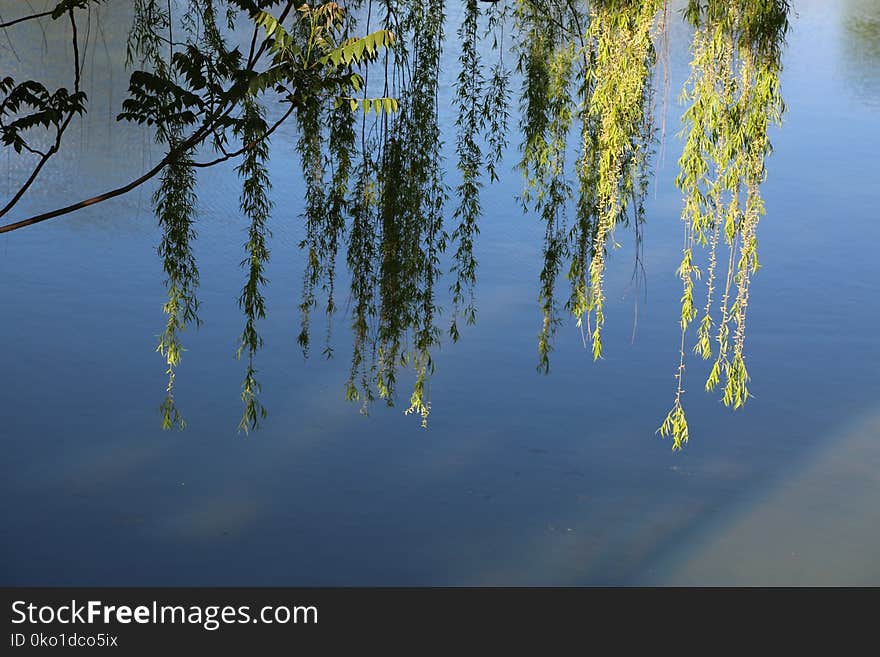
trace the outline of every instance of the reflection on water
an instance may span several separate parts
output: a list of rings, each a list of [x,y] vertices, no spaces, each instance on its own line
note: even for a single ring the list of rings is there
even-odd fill
[[[716,526],[711,525],[674,559],[655,565],[656,583],[679,586],[876,586],[880,581],[880,565],[877,561],[880,544],[876,529],[880,523],[880,417],[875,415],[861,420],[841,435],[832,437],[834,448],[822,451],[791,476],[785,478],[732,514],[729,522]]]
[[[691,34],[678,19],[670,26],[667,163],[653,163],[657,186],[643,198],[648,230],[640,249],[633,231],[618,231],[615,262],[605,274],[604,358],[593,364],[575,325],[556,326],[551,377],[535,377],[534,353],[545,315],[535,302],[545,261],[546,222],[523,212],[515,198],[523,190],[515,134],[496,167],[499,180],[480,189],[478,322],[460,326],[462,341],[431,350],[430,397],[436,406],[427,432],[399,414],[375,408],[368,419],[339,403],[355,351],[345,337],[358,312],[349,276],[339,267],[335,315],[328,320],[337,353],[331,361],[300,358],[298,290],[307,264],[296,246],[312,238],[300,216],[306,191],[295,146],[302,134],[288,126],[276,134],[270,167],[275,200],[260,370],[269,416],[261,431],[247,440],[235,436],[241,368],[230,356],[242,323],[236,303],[244,228],[240,220],[238,178],[231,166],[201,173],[199,257],[203,327],[186,335],[185,369],[176,390],[191,423],[185,434],[162,433],[156,425],[154,398],[164,384],[152,349],[162,318],[162,271],[153,249],[162,240],[150,211],[149,192],[96,207],[71,219],[0,237],[2,322],[5,401],[0,414],[5,453],[1,492],[5,502],[0,579],[8,583],[279,584],[618,584],[683,581],[688,572],[705,583],[763,579],[773,564],[757,537],[782,516],[789,535],[810,546],[812,579],[790,570],[773,582],[858,581],[859,574],[826,555],[841,546],[816,540],[815,529],[845,521],[848,555],[869,555],[878,536],[871,506],[877,480],[870,450],[846,447],[871,435],[864,426],[851,435],[845,428],[871,414],[879,394],[873,331],[880,311],[870,300],[880,272],[872,247],[880,237],[875,209],[876,93],[868,82],[856,89],[867,104],[841,104],[864,71],[854,58],[830,59],[854,3],[796,3],[781,81],[789,107],[785,128],[771,133],[775,148],[763,189],[769,214],[761,224],[762,269],[749,302],[751,407],[733,416],[699,391],[694,371],[687,419],[700,437],[678,456],[650,435],[666,408],[678,338],[681,192],[672,184],[683,145],[675,136],[683,108],[674,101],[689,72]],[[69,197],[94,193],[138,174],[157,157],[149,135],[96,113],[83,120],[77,148],[55,162],[27,207],[33,213]],[[410,287],[386,287],[387,300],[405,299],[376,317],[390,351],[394,327],[423,316]],[[398,237],[373,261],[393,273],[414,252],[405,224],[389,214],[381,230]],[[438,106],[455,108],[456,51],[448,48],[436,79]],[[637,340],[632,340],[631,264],[641,252],[649,303],[640,303]],[[457,191],[454,112],[440,117],[447,184]],[[43,70],[41,36],[21,45],[15,70]],[[735,568],[705,557],[715,544],[747,552]],[[111,54],[124,47],[125,21],[103,25]],[[845,231],[859,239],[828,239],[828,222],[846,216]],[[509,127],[518,125],[519,80],[512,76]],[[452,295],[441,284],[437,301],[448,313],[434,320],[446,331]],[[574,129],[565,162],[576,163],[583,141]],[[95,75],[89,94],[102,99],[109,77]],[[833,467],[814,477],[811,464],[827,462],[823,445],[834,455]],[[443,213],[448,227],[462,194],[453,191]],[[466,23],[461,7],[449,5],[448,27]],[[87,55],[104,71],[103,47],[98,39]],[[110,96],[122,99],[126,81],[118,72]],[[16,159],[8,159],[2,185],[16,179]],[[414,386],[417,374],[403,368],[400,385]],[[64,70],[47,61],[46,74],[64,80]],[[391,149],[386,156],[412,159],[416,154]],[[490,50],[480,53],[488,67],[498,61]],[[770,515],[755,524],[750,508]],[[776,485],[791,493],[777,504]],[[461,310],[469,303],[465,277]]]
[[[843,60],[841,70],[851,92],[862,101],[875,104],[880,88],[880,3],[872,0],[851,0],[845,2],[841,20],[842,25],[840,49]]]

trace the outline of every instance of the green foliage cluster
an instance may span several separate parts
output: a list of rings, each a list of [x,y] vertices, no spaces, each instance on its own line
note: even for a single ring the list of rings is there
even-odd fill
[[[538,337],[539,371],[548,372],[553,337],[560,320],[555,295],[556,281],[567,246],[564,229],[566,203],[572,194],[567,176],[566,161],[568,138],[575,112],[572,90],[574,80],[584,72],[575,70],[576,51],[571,35],[578,34],[573,25],[582,17],[579,10],[569,10],[568,5],[550,8],[531,0],[522,0],[516,3],[514,15],[517,34],[518,70],[523,79],[520,101],[522,141],[520,167],[526,183],[521,198],[524,211],[531,209],[541,218],[545,226],[543,267],[540,276],[539,302],[543,316],[542,327]]]
[[[604,276],[608,248],[617,225],[639,224],[643,219],[643,205],[653,128],[651,75],[655,58],[654,40],[661,1],[641,2],[546,3],[542,0],[518,0],[515,12],[518,27],[519,69],[523,77],[521,100],[522,158],[519,165],[524,175],[523,207],[537,213],[545,223],[544,266],[541,273],[539,300],[544,318],[538,340],[539,370],[548,372],[555,331],[561,320],[555,294],[559,274],[567,258],[571,293],[566,305],[582,330],[587,324],[594,360],[602,354],[601,330],[605,319]],[[566,163],[572,127],[578,123],[581,147],[574,166],[577,183],[576,195]],[[576,196],[575,220],[570,227],[566,220],[569,202]]]
[[[440,257],[450,238],[443,226],[443,211],[448,193],[440,154],[442,147],[437,102],[445,19],[442,1],[412,2],[369,2],[348,7],[341,26],[350,33],[358,20],[366,22],[363,57],[355,51],[356,61],[373,63],[354,86],[361,96],[312,96],[297,112],[300,134],[298,146],[307,183],[305,216],[306,238],[301,245],[307,253],[300,343],[307,351],[311,332],[309,317],[318,302],[319,287],[327,299],[328,332],[325,356],[332,356],[328,321],[337,308],[334,299],[337,248],[347,240],[347,262],[350,275],[350,310],[354,340],[350,375],[346,385],[346,398],[361,402],[364,413],[377,397],[392,406],[396,395],[399,368],[411,368],[415,378],[406,413],[417,413],[425,425],[430,411],[429,378],[433,368],[432,351],[439,343],[436,294]],[[380,80],[369,80],[369,72],[380,69]],[[451,239],[467,243],[463,230]],[[384,46],[380,58],[370,45]],[[368,97],[373,89],[380,95]]]
[[[454,226],[450,231],[444,224],[444,213],[450,191],[445,181],[438,101],[441,56],[445,37],[445,3],[441,0],[426,3],[414,1],[367,1],[357,14],[369,32],[376,22],[382,32],[395,35],[394,45],[365,74],[361,98],[347,98],[351,110],[366,108],[357,118],[338,111],[339,106],[316,108],[315,116],[329,117],[329,127],[314,119],[301,133],[301,139],[314,139],[312,155],[301,149],[305,172],[317,167],[320,144],[325,144],[326,168],[334,170],[336,203],[307,205],[306,222],[326,222],[315,231],[316,240],[330,235],[337,245],[347,232],[347,263],[351,280],[350,311],[354,341],[346,398],[361,403],[364,413],[377,398],[392,406],[395,401],[400,368],[409,369],[414,379],[405,413],[417,414],[425,427],[430,411],[430,377],[434,369],[433,351],[441,342],[437,293],[442,253],[451,250],[451,289],[453,309],[449,332],[453,342],[460,337],[459,318],[475,322],[474,288],[477,264],[473,254],[481,209],[479,199],[482,169],[488,170],[490,180],[498,179],[495,168],[506,145],[507,85],[509,73],[504,69],[500,35],[503,17],[491,7],[486,13],[474,2],[468,4],[459,34],[463,44],[462,69],[455,89],[459,131],[455,146],[462,179],[455,191],[459,202],[452,215]],[[324,280],[328,316],[336,309],[332,301],[335,247],[325,250],[310,248],[307,281],[313,286]],[[498,60],[486,75],[477,49],[480,35],[493,34]],[[302,316],[316,301],[307,285]],[[316,175],[315,198],[324,178]],[[379,69],[379,80],[369,80],[370,72]],[[301,342],[307,340],[308,328],[305,324]],[[369,101],[368,90],[381,94]]]
[[[480,191],[483,185],[482,171],[485,167],[491,181],[497,180],[496,165],[500,162],[507,138],[509,72],[505,69],[503,61],[503,35],[493,38],[492,49],[497,52],[498,59],[487,75],[480,52],[481,34],[480,19],[483,14],[478,0],[466,0],[463,21],[458,31],[461,50],[459,61],[461,66],[456,85],[457,125],[458,129],[456,147],[461,181],[456,190],[456,195],[460,200],[452,218],[458,222],[450,237],[457,243],[452,271],[457,276],[452,286],[453,315],[449,331],[454,342],[460,338],[458,318],[463,317],[468,325],[476,322],[475,290],[477,262],[473,252],[474,244],[479,233],[478,221],[481,214]],[[487,32],[494,35],[495,29],[505,18],[494,3],[488,10]]]
[[[636,190],[640,167],[647,164],[647,144],[651,135],[650,79],[655,56],[652,31],[663,0],[624,2],[607,0],[593,3],[588,34],[592,44],[588,84],[591,92],[588,100],[589,130],[585,138],[581,165],[582,187],[594,183],[596,188],[589,193],[596,204],[588,270],[590,296],[576,301],[575,308],[579,312],[584,308],[592,317],[592,353],[595,360],[602,354],[601,330],[604,323],[604,296],[603,284],[607,247],[616,226],[626,221],[627,207]]]
[[[36,150],[25,140],[25,135],[28,130],[37,127],[60,129],[68,115],[84,113],[87,98],[85,92],[77,91],[72,93],[63,87],[51,92],[40,82],[28,79],[17,85],[13,78],[8,76],[0,80],[0,93],[6,94],[0,105],[0,141],[5,146],[11,146],[17,154],[25,150],[36,154]],[[10,121],[3,120],[7,117],[12,117]]]
[[[782,47],[787,28],[788,2],[781,0],[755,3],[749,0],[727,2],[691,0],[685,12],[695,31],[692,48],[691,76],[682,98],[689,104],[683,117],[685,143],[676,184],[684,193],[684,241],[682,261],[677,272],[683,282],[680,356],[674,405],[658,430],[661,435],[673,437],[673,449],[679,449],[688,441],[688,427],[682,403],[687,331],[698,314],[695,298],[695,282],[702,277],[694,249],[701,247],[708,251],[706,268],[706,300],[697,330],[696,353],[704,360],[714,359],[704,388],[711,392],[723,381],[722,403],[738,410],[749,398],[749,378],[744,355],[745,332],[751,277],[758,271],[757,225],[765,210],[759,187],[766,175],[765,160],[771,149],[767,131],[772,124],[780,122],[784,108],[779,87]],[[719,309],[715,310],[717,250],[721,243],[727,246],[728,256]]]

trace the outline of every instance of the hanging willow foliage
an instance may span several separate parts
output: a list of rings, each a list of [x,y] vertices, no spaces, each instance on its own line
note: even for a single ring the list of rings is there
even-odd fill
[[[154,197],[156,215],[163,234],[158,250],[166,277],[167,299],[163,307],[167,317],[166,325],[159,339],[157,350],[166,360],[168,381],[166,388],[166,396],[161,406],[163,428],[184,427],[185,422],[175,403],[174,388],[176,369],[180,362],[182,351],[179,335],[188,325],[199,323],[197,291],[199,276],[193,245],[196,234],[194,227],[196,198],[195,189],[195,174],[188,154],[182,154],[164,171]],[[176,141],[171,141],[172,148],[176,147]]]
[[[609,240],[617,224],[633,224],[639,238],[653,129],[651,72],[655,59],[653,37],[662,0],[647,2],[593,2],[587,11],[573,2],[548,5],[540,0],[519,0],[515,14],[520,35],[519,68],[524,80],[521,99],[523,143],[520,167],[525,177],[524,208],[533,210],[545,223],[544,261],[539,296],[543,318],[538,344],[540,371],[548,372],[554,333],[560,321],[554,292],[563,260],[570,259],[567,274],[572,289],[566,306],[581,327],[588,324],[594,360],[602,356],[601,329],[604,322],[604,274]],[[581,151],[574,168],[578,184],[575,223],[568,229],[566,222],[567,205],[573,195],[565,157],[573,122],[580,122]]]
[[[153,169],[128,185],[80,203],[0,227],[4,233],[118,196],[159,175],[154,202],[162,236],[159,250],[166,276],[166,325],[158,345],[169,374],[162,426],[184,426],[173,396],[183,329],[198,324],[198,270],[195,258],[196,170],[234,159],[241,182],[240,209],[248,225],[243,266],[247,276],[238,301],[246,320],[235,355],[246,358],[240,430],[249,433],[265,416],[254,358],[262,344],[257,325],[266,313],[264,291],[272,206],[268,165],[271,133],[292,116],[305,187],[301,249],[305,256],[298,341],[307,357],[312,343],[313,317],[322,302],[327,321],[324,355],[332,356],[330,325],[337,308],[337,259],[342,248],[350,280],[348,311],[353,335],[352,360],[344,395],[367,411],[377,397],[392,406],[403,371],[413,380],[406,410],[427,423],[435,351],[441,343],[438,295],[442,267],[448,267],[451,308],[448,331],[453,343],[476,318],[477,244],[484,186],[497,180],[507,142],[512,72],[505,64],[506,49],[512,49],[519,77],[521,205],[543,224],[543,262],[539,284],[538,371],[548,372],[555,334],[562,320],[556,288],[565,270],[570,292],[565,303],[596,360],[603,354],[602,333],[606,317],[606,272],[617,229],[632,229],[636,246],[635,277],[639,277],[645,205],[654,140],[654,73],[658,40],[669,26],[667,0],[462,0],[462,17],[455,33],[459,68],[454,86],[455,164],[461,179],[447,187],[439,102],[447,8],[446,0],[351,0],[344,4],[267,0],[135,0],[126,63],[135,68],[119,119],[152,126],[167,155]],[[689,0],[683,14],[694,30],[690,76],[683,93],[685,142],[676,183],[684,196],[680,357],[673,408],[659,429],[679,450],[689,439],[683,401],[687,334],[696,322],[696,353],[713,364],[705,388],[723,387],[723,403],[739,409],[749,397],[744,351],[750,285],[757,268],[757,226],[764,209],[760,189],[769,152],[768,127],[781,119],[780,59],[789,8],[787,0]],[[42,157],[24,186],[0,211],[0,217],[13,208],[57,148],[68,123],[87,106],[81,89],[76,15],[99,5],[99,0],[63,0],[50,16],[69,19],[75,56],[74,93],[51,91],[35,81],[0,80],[0,135],[5,146]],[[37,125],[55,132],[56,146],[44,154],[29,143],[27,132]],[[284,109],[270,125],[264,108],[279,101]],[[696,299],[699,281],[705,281],[705,301]],[[12,21],[10,25],[46,15],[39,13]],[[250,30],[241,41],[240,23]]]
[[[698,313],[694,296],[695,282],[702,275],[695,259],[695,247],[707,247],[706,300],[694,350],[704,359],[713,358],[712,335],[714,330],[717,351],[705,387],[710,392],[724,380],[722,402],[737,410],[748,400],[748,375],[744,354],[745,330],[751,277],[758,269],[756,229],[765,207],[759,189],[766,175],[764,160],[771,150],[767,128],[781,121],[783,106],[779,85],[782,46],[787,29],[788,2],[781,0],[758,3],[742,0],[738,2],[700,2],[692,0],[685,13],[695,30],[692,51],[691,76],[683,98],[690,103],[684,117],[686,140],[676,183],[685,195],[683,256],[678,273],[683,282],[680,355],[674,404],[658,432],[673,439],[673,449],[679,449],[688,441],[688,426],[682,404],[687,329]],[[716,325],[714,317],[718,247],[722,238],[728,249],[727,266]]]
[[[520,102],[522,141],[522,157],[518,166],[526,181],[521,197],[524,212],[531,209],[544,223],[543,267],[540,276],[539,301],[543,318],[538,340],[539,371],[548,372],[554,334],[560,321],[555,296],[556,281],[567,246],[565,238],[565,205],[572,193],[566,174],[566,153],[568,137],[574,114],[571,91],[576,55],[575,44],[570,40],[571,26],[567,26],[570,16],[567,6],[560,6],[549,9],[535,0],[519,0],[515,8],[514,17],[518,36],[518,71],[523,78]]]
[[[461,181],[456,190],[456,195],[460,200],[453,217],[460,222],[451,235],[459,243],[454,258],[453,272],[457,275],[452,287],[454,309],[450,329],[451,338],[456,342],[460,336],[457,319],[462,313],[469,325],[475,323],[476,311],[474,296],[477,263],[473,253],[473,245],[479,233],[478,220],[482,211],[480,202],[481,174],[483,156],[478,138],[482,120],[484,116],[480,110],[480,102],[484,93],[483,67],[479,53],[479,38],[478,29],[480,10],[477,0],[466,0],[464,18],[458,32],[462,48],[459,60],[461,67],[456,86],[457,122],[458,131],[456,148]]]
[[[595,166],[595,172],[582,171],[582,186],[595,184],[595,190],[589,193],[596,206],[588,270],[589,294],[586,300],[577,305],[578,311],[584,306],[593,323],[591,337],[593,358],[598,359],[602,352],[601,331],[605,317],[604,279],[608,242],[613,239],[614,227],[626,221],[626,213],[639,177],[639,169],[647,163],[647,148],[645,143],[650,137],[650,121],[644,121],[650,110],[650,78],[655,57],[652,33],[663,0],[634,1],[607,0],[592,3],[588,36],[591,41],[590,92],[587,109],[593,134],[586,135],[581,167]]]
[[[271,184],[267,167],[269,149],[265,135],[267,128],[262,107],[251,98],[244,101],[243,123],[236,129],[245,144],[255,144],[246,153],[237,171],[242,180],[242,191],[240,197],[240,207],[244,216],[249,219],[248,240],[245,245],[246,256],[241,264],[247,271],[247,280],[239,298],[239,304],[246,316],[246,325],[241,335],[237,358],[247,351],[248,360],[241,396],[244,403],[244,411],[238,428],[246,432],[256,428],[267,413],[259,400],[260,385],[256,379],[254,360],[256,352],[262,345],[262,340],[256,329],[257,320],[265,318],[265,301],[261,289],[267,282],[263,272],[269,257],[267,239],[272,236],[267,226],[272,205],[269,195]]]
[[[442,2],[366,3],[367,30],[377,12],[384,30],[399,35],[394,50],[387,50],[378,64],[385,70],[379,81],[372,81],[365,75],[362,99],[350,98],[352,109],[362,108],[359,146],[353,118],[336,110],[331,119],[327,164],[336,172],[324,210],[316,205],[306,210],[308,221],[329,221],[316,231],[334,256],[348,219],[349,229],[347,261],[351,277],[352,321],[354,344],[350,375],[346,387],[346,398],[362,401],[364,413],[376,395],[391,406],[395,397],[398,367],[412,366],[416,378],[407,411],[418,413],[425,424],[430,408],[426,385],[433,366],[431,351],[440,339],[436,321],[435,283],[439,275],[439,254],[446,244],[441,215],[447,194],[441,165],[437,99],[437,87],[445,17]],[[332,313],[333,263],[318,272],[328,283],[328,311]],[[382,104],[367,99],[368,87],[381,91]]]
[[[379,363],[378,380],[380,396],[390,402],[393,395],[397,361],[413,367],[416,379],[406,413],[418,413],[425,424],[430,410],[430,402],[426,392],[427,377],[434,370],[430,351],[439,341],[439,332],[435,320],[435,283],[439,275],[439,255],[444,239],[442,210],[447,194],[441,166],[441,137],[438,121],[437,96],[445,17],[443,0],[411,3],[406,25],[411,31],[409,56],[402,72],[408,81],[407,102],[403,103],[390,128],[395,133],[389,138],[386,150],[387,163],[382,175],[386,192],[380,203],[384,254],[380,280],[382,303],[380,310],[378,355]],[[404,335],[399,327],[412,328],[412,347],[403,346]]]

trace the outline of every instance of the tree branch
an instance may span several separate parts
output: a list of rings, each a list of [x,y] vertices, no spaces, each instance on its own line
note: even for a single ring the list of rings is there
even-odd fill
[[[189,138],[179,144],[177,148],[173,149],[151,169],[141,176],[125,185],[98,195],[67,206],[43,213],[9,224],[0,226],[0,234],[10,232],[60,216],[66,215],[89,206],[120,196],[133,190],[153,178],[166,166],[176,158],[179,153],[196,145],[207,135],[218,120],[228,115],[237,106],[237,100],[231,96],[224,101],[231,104],[219,114],[208,118]],[[268,44],[268,37],[262,43],[259,49],[248,59],[247,68],[250,71],[265,51]],[[289,0],[279,18],[279,22],[283,21],[293,7],[295,1]],[[20,190],[13,201],[17,201],[23,192]],[[32,174],[29,184],[36,175]],[[292,106],[284,118],[292,111]],[[38,168],[42,167],[41,163]]]
[[[0,234],[12,231],[76,211],[127,193],[148,181],[156,175],[182,152],[194,146],[206,136],[214,122],[229,114],[235,106],[234,102],[221,114],[210,118],[187,139],[179,143],[177,147],[169,150],[168,154],[151,169],[136,179],[123,186],[62,208],[36,215],[31,217],[8,225],[0,226]]]
[[[63,121],[56,129],[56,138],[54,143],[46,153],[44,153],[29,177],[5,206],[0,211],[0,218],[13,208],[36,179],[43,167],[48,161],[60,148],[63,135],[77,110],[72,108]],[[73,9],[69,9],[68,13],[72,28],[72,38],[74,57],[74,92],[79,94],[81,73],[77,29]]]
[[[0,29],[4,29],[15,25],[19,23],[34,19],[38,19],[52,15],[54,10],[50,10],[41,13],[37,13],[14,19],[5,23],[0,23]]]
[[[223,162],[240,155],[252,149],[258,144],[270,136],[294,111],[295,105],[291,104],[287,111],[258,139],[254,140],[245,144],[239,149],[231,153],[224,153],[224,155],[208,162],[193,162],[192,166],[200,168],[207,168]]]

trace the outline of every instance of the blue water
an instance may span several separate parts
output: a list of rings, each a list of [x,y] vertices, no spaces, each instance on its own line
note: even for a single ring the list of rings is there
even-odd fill
[[[754,399],[734,414],[702,391],[703,367],[692,360],[686,403],[692,440],[681,454],[654,433],[672,401],[677,360],[681,198],[673,183],[679,151],[677,94],[687,73],[689,36],[681,25],[671,33],[667,144],[650,195],[645,243],[646,299],[631,288],[632,245],[627,234],[609,262],[605,358],[594,364],[571,321],[559,330],[549,376],[536,374],[542,225],[515,202],[521,183],[510,151],[500,183],[486,189],[478,254],[478,323],[437,353],[429,429],[404,414],[406,395],[395,408],[373,407],[368,418],[343,399],[351,340],[344,314],[333,320],[335,359],[303,359],[296,343],[303,257],[299,250],[303,188],[291,129],[281,129],[273,143],[274,211],[265,341],[258,363],[269,416],[262,430],[248,437],[236,433],[242,364],[232,357],[244,321],[237,307],[244,229],[233,168],[204,171],[200,181],[199,256],[204,326],[183,335],[187,350],[177,377],[177,399],[189,423],[185,432],[161,432],[157,408],[165,386],[163,359],[153,350],[162,324],[163,281],[148,188],[69,216],[0,237],[0,354],[3,523],[0,527],[0,584],[118,585],[637,584],[653,581],[672,556],[685,555],[706,535],[820,453],[863,418],[880,410],[877,282],[880,278],[877,163],[880,140],[880,46],[875,32],[852,26],[880,23],[880,3],[796,1],[782,82],[788,110],[783,128],[775,129],[758,244],[763,265],[751,288],[747,349]],[[94,21],[90,51],[92,112],[70,130],[70,148],[53,161],[13,218],[96,193],[133,178],[160,155],[147,134],[110,120],[126,88],[118,57],[125,25]],[[4,71],[67,79],[51,25],[45,35],[0,46]],[[24,168],[14,154],[0,155],[0,196],[9,193]],[[455,73],[453,65],[441,82],[446,99]],[[830,554],[824,575],[834,579],[835,557]],[[0,11],[9,17],[16,2],[2,1]],[[749,555],[750,567],[760,568],[761,555]],[[876,526],[866,540],[880,542]]]

